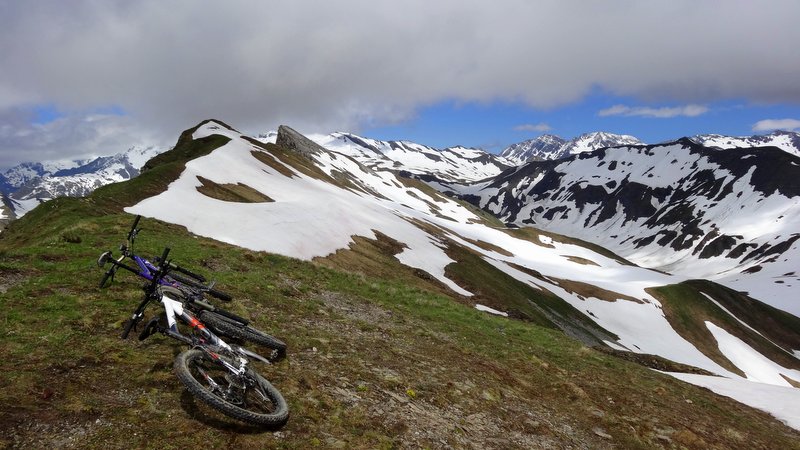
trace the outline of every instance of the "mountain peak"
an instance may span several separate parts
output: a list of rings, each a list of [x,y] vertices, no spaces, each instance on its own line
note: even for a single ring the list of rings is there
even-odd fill
[[[598,131],[583,134],[569,141],[554,135],[546,134],[511,146],[502,151],[500,155],[517,164],[521,164],[533,160],[548,160],[561,159],[571,155],[603,148],[625,145],[643,145],[642,141],[630,135],[622,135],[606,132]]]
[[[326,149],[290,127],[282,125],[278,128],[276,140],[276,145],[295,151],[308,158],[312,158],[316,155],[326,152]]]

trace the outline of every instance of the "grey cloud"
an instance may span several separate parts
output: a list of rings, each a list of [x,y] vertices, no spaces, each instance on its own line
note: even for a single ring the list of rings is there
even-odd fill
[[[0,168],[8,168],[23,161],[45,161],[71,159],[80,159],[113,154],[123,151],[134,145],[170,145],[140,127],[132,119],[122,116],[93,114],[83,115],[74,114],[44,124],[30,123],[28,114],[17,112],[7,112],[0,115]]]
[[[209,117],[220,118],[245,131],[262,131],[287,122],[302,131],[354,130],[366,124],[386,124],[409,119],[419,107],[443,100],[522,102],[541,109],[571,103],[598,89],[647,101],[702,102],[742,97],[754,102],[800,102],[799,60],[793,57],[800,33],[794,19],[800,16],[800,2],[775,1],[767,8],[755,2],[699,1],[642,2],[630,0],[602,2],[506,0],[499,3],[461,0],[386,2],[296,0],[291,2],[101,1],[0,2],[0,111],[45,102],[77,110],[114,105],[125,109],[140,126],[166,137]]]

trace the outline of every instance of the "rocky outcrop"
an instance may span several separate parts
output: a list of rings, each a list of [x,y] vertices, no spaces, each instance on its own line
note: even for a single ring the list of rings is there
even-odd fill
[[[288,126],[282,125],[278,128],[278,132],[276,140],[276,145],[296,152],[305,157],[313,160],[314,156],[328,151],[322,147]]]

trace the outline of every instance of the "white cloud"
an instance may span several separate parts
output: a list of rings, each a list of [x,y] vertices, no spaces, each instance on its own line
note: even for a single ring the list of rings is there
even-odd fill
[[[710,110],[705,106],[692,104],[678,107],[663,107],[657,108],[636,106],[634,107],[623,105],[615,105],[597,112],[600,117],[615,116],[619,115],[623,116],[636,117],[661,118],[688,117],[695,117],[704,114]]]
[[[527,131],[542,132],[546,132],[552,130],[552,127],[545,123],[539,123],[537,124],[524,124],[516,126],[512,129],[515,131]]]
[[[61,110],[87,110],[117,105],[144,129],[171,136],[207,118],[221,118],[245,132],[265,131],[285,122],[304,132],[359,131],[359,126],[389,124],[412,117],[419,108],[442,101],[469,102],[508,101],[538,108],[550,108],[575,103],[596,90],[653,104],[703,102],[735,98],[755,102],[800,102],[800,58],[790,57],[800,39],[800,1],[774,0],[768,8],[756,2],[723,2],[712,0],[675,0],[664,2],[609,1],[605,2],[504,0],[501,4],[473,0],[366,2],[360,0],[268,2],[237,0],[198,3],[193,0],[172,0],[167,15],[163,1],[42,0],[33,2],[2,2],[0,21],[0,111],[49,103]]]
[[[755,132],[775,130],[792,131],[800,129],[800,120],[786,118],[788,119],[768,119],[759,121],[751,127]]]

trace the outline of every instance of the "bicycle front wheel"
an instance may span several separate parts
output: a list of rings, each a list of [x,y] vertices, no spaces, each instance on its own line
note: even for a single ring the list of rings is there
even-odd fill
[[[289,416],[288,406],[280,392],[258,373],[248,368],[243,375],[235,375],[219,361],[214,360],[202,350],[192,349],[177,355],[174,366],[176,374],[193,396],[226,415],[249,424],[279,427],[285,424]],[[234,365],[232,360],[219,356],[226,361]]]

